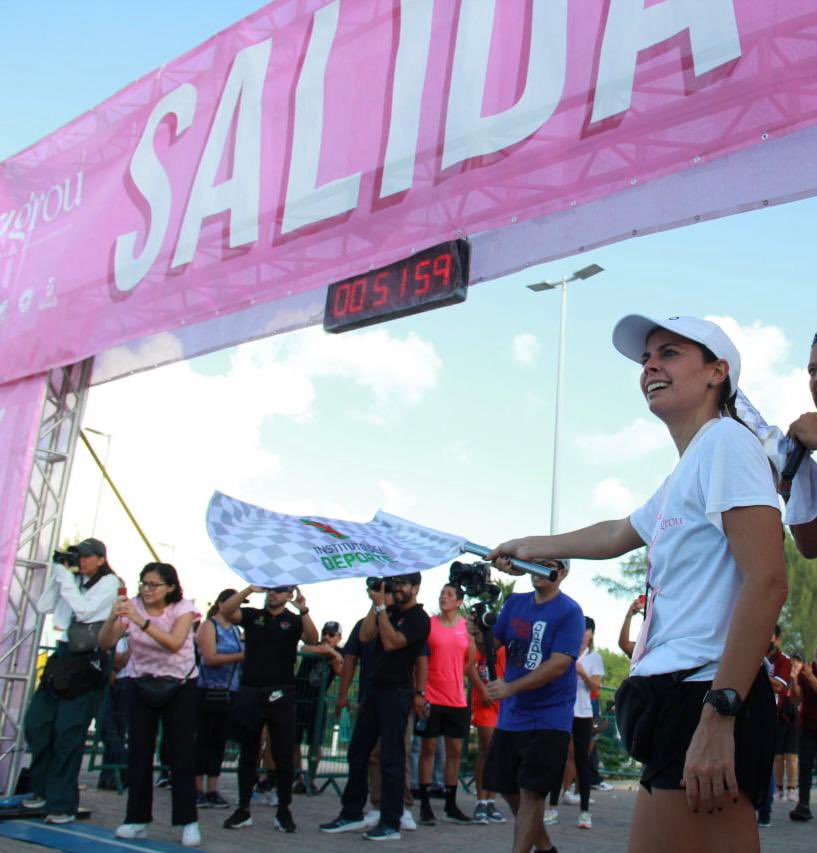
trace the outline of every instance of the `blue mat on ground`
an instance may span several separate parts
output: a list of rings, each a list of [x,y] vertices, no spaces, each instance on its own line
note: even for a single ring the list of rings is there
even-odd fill
[[[71,853],[106,853],[116,851],[160,851],[160,853],[177,853],[188,849],[176,844],[150,839],[134,840],[113,838],[113,829],[100,827],[84,822],[56,826],[30,820],[9,820],[0,822],[0,838],[5,837]]]

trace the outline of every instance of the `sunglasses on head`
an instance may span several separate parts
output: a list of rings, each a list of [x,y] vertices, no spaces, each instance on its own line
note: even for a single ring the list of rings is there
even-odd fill
[[[323,634],[328,635],[335,635],[340,633],[340,627],[339,623],[335,622],[329,622],[324,625],[323,630]]]
[[[293,588],[292,586],[285,585],[283,586],[279,586],[268,588],[268,592],[279,593],[286,593],[291,592]]]

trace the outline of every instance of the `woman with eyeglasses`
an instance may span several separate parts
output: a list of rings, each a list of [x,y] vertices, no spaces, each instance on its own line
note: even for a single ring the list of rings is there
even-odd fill
[[[226,744],[231,703],[240,684],[241,664],[244,658],[243,642],[237,625],[241,614],[235,613],[228,619],[222,612],[224,602],[237,592],[233,589],[224,589],[207,612],[207,618],[197,630],[195,640],[200,656],[201,663],[198,681],[198,713],[196,755],[196,802],[198,808],[228,808],[229,804],[217,790]]]
[[[759,440],[734,416],[740,369],[740,354],[722,328],[711,321],[685,316],[659,320],[632,314],[620,320],[613,333],[613,344],[623,355],[641,364],[640,387],[650,412],[665,424],[681,458],[648,502],[627,517],[556,535],[528,537],[503,543],[487,556],[508,571],[508,556],[528,560],[560,556],[607,560],[648,545],[648,594],[645,619],[633,653],[631,674],[616,694],[618,725],[630,750],[642,760],[642,776],[631,829],[629,851],[760,851],[755,809],[765,795],[774,757],[775,706],[769,681],[761,662],[787,592],[780,511],[772,473]]]
[[[129,727],[128,772],[129,787],[125,822],[115,831],[118,838],[144,838],[152,818],[153,763],[158,725],[161,719],[163,736],[172,745],[169,751],[172,780],[172,824],[182,826],[181,843],[185,846],[197,846],[202,842],[197,818],[195,781],[196,687],[197,670],[193,641],[193,624],[201,618],[193,603],[185,599],[176,570],[171,564],[155,562],[146,565],[140,573],[139,594],[134,598],[117,601],[100,634],[100,647],[112,648],[124,633],[128,631],[131,654],[129,667],[132,678],[132,694]]]

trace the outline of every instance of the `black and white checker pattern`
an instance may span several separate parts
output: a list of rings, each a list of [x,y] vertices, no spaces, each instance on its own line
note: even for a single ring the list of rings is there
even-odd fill
[[[300,517],[271,512],[215,491],[208,506],[206,522],[210,539],[227,564],[249,583],[261,586],[296,584],[301,585],[347,577],[391,575],[424,570],[445,563],[463,552],[465,539],[414,524],[409,521],[381,512],[369,523],[360,523],[310,516],[310,520],[326,524],[349,538],[342,540],[303,522]],[[379,547],[395,562],[356,563],[350,567],[327,569],[321,561],[322,553],[314,551],[316,547],[337,546],[336,554],[344,553],[345,543],[360,543]]]

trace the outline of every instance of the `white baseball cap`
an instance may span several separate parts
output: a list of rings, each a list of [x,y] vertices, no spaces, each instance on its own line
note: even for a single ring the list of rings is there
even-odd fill
[[[731,340],[718,325],[710,321],[690,316],[675,316],[662,320],[634,314],[623,317],[616,325],[613,331],[612,340],[616,349],[628,358],[641,364],[648,333],[657,327],[664,329],[701,344],[711,351],[717,358],[725,360],[729,367],[730,396],[734,395],[738,388],[741,362],[739,352]]]

